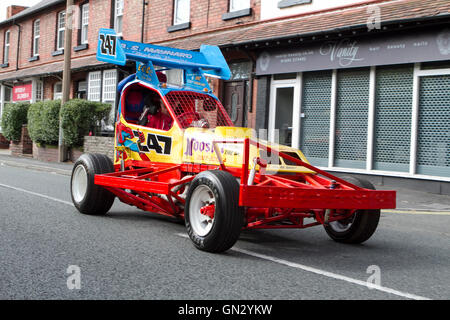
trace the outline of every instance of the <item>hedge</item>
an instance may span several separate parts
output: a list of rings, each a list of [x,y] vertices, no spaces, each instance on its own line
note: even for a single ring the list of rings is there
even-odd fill
[[[62,101],[58,100],[33,103],[30,107],[28,113],[28,129],[30,137],[35,143],[49,145],[57,145],[59,138],[59,114],[61,110],[61,117],[64,140],[65,144],[69,147],[78,147],[83,145],[84,136],[96,131],[102,120],[108,116],[111,109],[111,105],[79,99],[69,100],[61,109],[61,102]]]
[[[21,139],[22,126],[27,123],[27,112],[29,107],[29,103],[14,103],[10,104],[6,104],[3,113],[1,121],[2,133],[6,139],[14,141],[20,141]]]
[[[111,110],[111,105],[102,103],[79,99],[75,99],[67,102],[63,107],[61,112],[63,133],[64,135],[64,141],[67,146],[76,147],[83,145],[84,137],[91,132],[96,133],[103,119],[107,118]]]
[[[48,100],[50,101],[38,102],[31,105],[28,111],[28,130],[30,137],[35,143],[47,145],[57,145],[59,138],[59,113],[61,106],[61,100]]]

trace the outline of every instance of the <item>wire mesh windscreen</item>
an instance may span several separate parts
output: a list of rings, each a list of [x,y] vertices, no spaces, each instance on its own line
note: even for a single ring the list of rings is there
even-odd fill
[[[171,91],[165,96],[169,103],[176,117],[182,128],[194,127],[213,128],[220,126],[233,126],[232,122],[220,102],[211,96],[205,94],[189,91]]]

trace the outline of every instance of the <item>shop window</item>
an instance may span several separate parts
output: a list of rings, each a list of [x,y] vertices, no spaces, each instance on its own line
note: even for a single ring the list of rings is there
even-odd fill
[[[369,100],[369,91],[370,73],[369,69],[348,69],[348,70],[338,70],[337,101],[336,114],[335,149],[335,165],[338,167],[366,169],[367,147],[368,118]]]
[[[5,87],[4,96],[4,102],[11,102],[12,100],[12,88],[7,86],[3,86]]]
[[[82,99],[86,99],[87,97],[87,88],[88,86],[87,81],[83,80],[84,81],[79,81],[77,84],[77,90],[76,94],[77,98]]]
[[[286,73],[284,74],[277,74],[273,76],[273,79],[276,80],[287,80],[296,79],[297,75],[297,73]]]
[[[63,11],[58,13],[57,32],[57,50],[62,50],[64,49],[65,33],[65,22],[66,16],[65,11]]]
[[[3,87],[4,92],[3,99],[3,101],[0,101],[0,121],[1,119],[3,110],[5,104],[11,102],[12,94],[12,88],[9,87],[4,85],[2,87],[0,84],[0,91]],[[0,133],[2,132],[1,127],[0,125]],[[1,121],[0,122],[1,124]]]
[[[113,131],[114,129],[113,125],[114,121],[114,110],[116,98],[117,78],[117,70],[113,69],[111,70],[107,70],[103,71],[102,92],[102,102],[111,104],[112,108],[109,116],[106,120],[102,122],[102,131]]]
[[[430,76],[422,77],[420,82],[419,107],[417,163],[417,173],[427,175],[446,177],[450,177],[450,75],[444,75],[442,76]]]
[[[115,104],[114,103],[116,99],[116,92],[117,74],[117,70],[113,69],[111,70],[105,70],[103,73],[103,80],[102,101],[104,102],[111,103]]]
[[[102,78],[101,71],[97,71],[93,72],[90,72],[88,78],[88,100],[93,101],[100,101],[101,95],[101,82]]]
[[[33,55],[34,57],[39,56],[39,51],[40,33],[40,20],[38,19],[39,20],[35,20],[33,24]]]
[[[332,92],[332,73],[329,71],[320,71],[318,72],[308,72],[303,74],[302,103],[302,112],[305,116],[301,118],[301,127],[300,141],[301,149],[304,154],[313,165],[320,166],[328,166],[329,150],[331,98]]]
[[[252,66],[251,62],[250,62],[244,61],[246,62],[242,62],[230,63],[229,65],[231,72],[231,79],[229,80],[245,80],[250,78],[250,75],[252,71]]]
[[[35,100],[38,101],[42,101],[43,99],[43,82],[39,80],[35,81]]]
[[[285,88],[277,88],[276,93],[276,101],[275,124],[275,128],[279,133],[279,143],[283,145],[291,146],[292,142],[292,123],[293,115],[294,93],[294,87],[287,87]]]
[[[443,69],[450,69],[450,61],[447,60],[447,61],[426,62],[421,64],[421,69],[424,70]]]
[[[373,169],[378,170],[404,172],[409,172],[411,136],[411,123],[413,91],[413,66],[380,67],[376,69],[376,74],[375,120],[374,129],[374,142]]]
[[[62,98],[62,82],[58,82],[54,84],[53,100],[63,99]]]

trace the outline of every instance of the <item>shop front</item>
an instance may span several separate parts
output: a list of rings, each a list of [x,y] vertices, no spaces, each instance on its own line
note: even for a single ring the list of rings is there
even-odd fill
[[[267,127],[270,140],[300,148],[313,164],[329,171],[344,172],[450,182],[450,29],[436,28],[419,31],[391,33],[362,38],[340,38],[294,48],[266,50],[258,56],[256,74],[261,78],[266,78],[270,92],[267,105]]]

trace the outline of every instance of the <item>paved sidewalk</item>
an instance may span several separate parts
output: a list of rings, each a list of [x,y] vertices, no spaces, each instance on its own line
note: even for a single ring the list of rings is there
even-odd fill
[[[377,186],[378,189],[385,190],[397,190],[397,210],[417,211],[426,212],[442,212],[450,215],[450,196],[434,194],[423,191],[419,191],[408,189],[383,185],[385,186]],[[0,152],[0,166],[7,166],[20,167],[34,170],[52,172],[68,176],[70,176],[73,167],[73,163],[54,163],[38,161],[34,159],[17,157],[13,157],[4,152]]]
[[[56,173],[70,176],[73,165],[72,163],[54,163],[39,161],[35,159],[23,157],[14,157],[10,155],[0,151],[0,165],[4,165],[8,166],[17,167],[41,171],[54,172]]]

